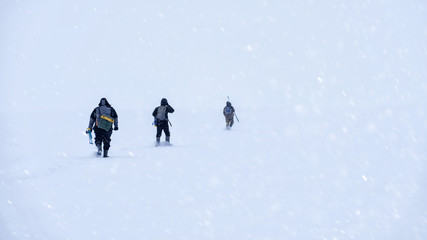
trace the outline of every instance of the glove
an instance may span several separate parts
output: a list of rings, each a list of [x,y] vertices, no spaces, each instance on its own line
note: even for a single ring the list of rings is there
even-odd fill
[[[91,128],[87,128],[86,133],[87,134],[88,134],[93,130]]]
[[[117,131],[119,129],[116,125],[114,128],[114,131]]]

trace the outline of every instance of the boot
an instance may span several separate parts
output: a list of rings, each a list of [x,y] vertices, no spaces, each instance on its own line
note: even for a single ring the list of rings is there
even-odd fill
[[[170,142],[170,136],[166,136],[166,145],[170,146],[171,145]]]
[[[99,157],[102,153],[102,149],[101,144],[96,145],[97,147],[97,154]]]
[[[159,146],[160,146],[160,138],[156,138],[156,147]]]
[[[108,150],[104,149],[104,153],[103,157],[106,158],[108,157]]]

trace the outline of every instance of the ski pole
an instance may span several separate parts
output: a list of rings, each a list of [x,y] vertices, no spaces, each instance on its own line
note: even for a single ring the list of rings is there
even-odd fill
[[[168,118],[168,121],[171,127],[172,127],[172,124]]]
[[[235,112],[234,115],[235,116],[237,121],[240,122]],[[229,97],[230,96],[227,96],[228,102],[230,100]]]

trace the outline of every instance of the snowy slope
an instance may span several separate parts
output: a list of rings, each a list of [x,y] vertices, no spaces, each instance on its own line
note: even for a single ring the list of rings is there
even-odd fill
[[[252,1],[248,3],[224,1],[194,1],[149,3],[145,1],[125,1],[118,3],[99,1],[58,2],[46,0],[39,3],[24,1],[6,3],[0,12],[0,115],[3,121],[0,125],[0,239],[307,239],[427,239],[427,186],[426,117],[427,69],[427,4],[421,1],[368,1],[346,2],[329,0],[320,2]],[[109,159],[94,158],[95,149],[84,133],[91,113],[101,97],[106,97],[118,112],[120,129],[113,133]],[[155,148],[151,113],[165,96],[177,112],[170,114],[173,147]],[[235,107],[240,120],[231,131],[226,131],[222,111],[228,96]]]

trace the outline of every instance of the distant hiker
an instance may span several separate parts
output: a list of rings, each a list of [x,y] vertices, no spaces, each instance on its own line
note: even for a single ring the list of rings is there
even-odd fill
[[[235,110],[231,103],[228,101],[227,100],[226,105],[223,110],[223,113],[225,117],[226,127],[227,131],[228,130],[233,126],[234,122],[234,116]]]
[[[108,151],[110,147],[111,137],[114,124],[114,130],[117,131],[118,129],[118,116],[115,110],[109,103],[106,98],[102,98],[98,106],[91,112],[89,124],[87,131],[90,132],[94,129],[95,135],[95,143],[98,150],[97,154],[99,157],[102,153],[102,142],[103,144],[103,151],[104,149],[103,157],[108,157]]]
[[[155,108],[152,114],[155,119],[155,125],[157,126],[156,141],[156,146],[160,146],[160,140],[162,133],[163,130],[166,136],[166,141],[167,145],[170,145],[170,137],[169,124],[168,113],[173,113],[174,109],[169,105],[167,100],[168,99],[164,98],[160,100],[162,101],[160,106]]]

